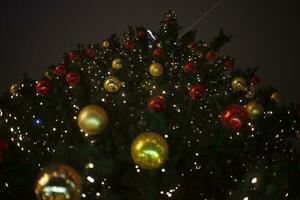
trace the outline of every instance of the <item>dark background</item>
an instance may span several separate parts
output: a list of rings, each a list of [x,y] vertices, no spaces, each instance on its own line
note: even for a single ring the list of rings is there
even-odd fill
[[[64,52],[74,49],[79,42],[84,44],[100,42],[112,33],[116,33],[121,36],[127,29],[127,25],[143,25],[152,30],[157,30],[164,13],[171,9],[176,11],[179,23],[184,27],[182,31],[190,25],[210,7],[217,0],[177,0],[138,0],[119,1],[115,0],[29,0],[0,0],[0,92],[7,91],[11,83],[21,80],[23,72],[36,79],[40,78],[48,66],[60,62]],[[300,94],[299,90],[300,80],[299,52],[300,40],[299,16],[300,4],[297,0],[226,0],[194,28],[198,30],[198,39],[209,40],[218,33],[220,28],[224,28],[225,32],[234,35],[233,39],[221,53],[233,55],[237,60],[237,66],[242,68],[251,67],[260,67],[259,74],[264,85],[272,85],[278,88],[284,102],[300,102]]]

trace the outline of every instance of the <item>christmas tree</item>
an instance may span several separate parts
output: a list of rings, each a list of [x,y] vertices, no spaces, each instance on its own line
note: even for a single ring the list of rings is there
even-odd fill
[[[14,199],[23,200],[77,200],[81,199],[124,200],[161,200],[165,199],[188,200],[221,200],[300,199],[299,186],[299,160],[293,145],[293,139],[300,136],[300,109],[296,105],[281,105],[278,91],[271,87],[259,87],[255,69],[240,70],[235,68],[235,60],[228,56],[220,56],[219,49],[232,38],[221,31],[211,42],[197,41],[195,37],[197,31],[190,31],[179,37],[180,28],[172,11],[165,15],[157,34],[142,27],[130,27],[124,35],[124,41],[120,42],[116,34],[109,37],[100,44],[78,45],[77,49],[65,54],[62,62],[48,67],[42,79],[36,81],[25,75],[23,81],[13,84],[8,92],[0,98],[0,187],[1,199],[6,200]]]

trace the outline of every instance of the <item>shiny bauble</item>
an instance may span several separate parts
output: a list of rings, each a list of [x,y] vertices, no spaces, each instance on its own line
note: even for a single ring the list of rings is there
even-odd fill
[[[255,87],[252,85],[250,85],[249,88],[246,93],[245,97],[251,99],[249,98],[253,98],[255,95]]]
[[[235,59],[226,59],[224,62],[224,67],[229,70],[233,69],[235,65]]]
[[[164,70],[163,65],[162,65],[159,63],[156,62],[152,63],[149,67],[149,72],[152,76],[157,77],[161,76],[162,75]]]
[[[191,43],[188,45],[188,47],[189,49],[194,50],[198,47],[198,43],[195,41]]]
[[[66,75],[67,71],[67,66],[65,64],[61,63],[61,64],[56,65],[54,69],[54,73],[58,76],[62,76]]]
[[[247,111],[245,107],[239,104],[234,104],[232,105],[227,107],[221,115],[221,119],[220,117],[221,122],[226,128],[234,130],[237,130],[244,126],[249,120],[249,116]]]
[[[144,169],[156,169],[161,167],[165,162],[167,158],[169,149],[166,141],[160,134],[153,132],[144,132],[137,136],[134,140],[131,146],[131,155],[134,162],[136,164],[140,167]]]
[[[186,73],[189,73],[197,71],[196,70],[196,64],[193,62],[187,62],[189,63],[185,63],[183,67],[183,71]]]
[[[18,94],[20,88],[18,84],[16,83],[15,83],[11,85],[10,88],[10,94],[15,96],[16,95]]]
[[[231,86],[234,92],[245,91],[247,91],[247,83],[243,77],[236,77],[232,80],[231,85]]]
[[[149,98],[148,103],[148,108],[153,111],[156,112],[162,112],[164,109],[166,105],[165,102],[165,98],[162,96],[153,96]]]
[[[114,76],[110,76],[106,78],[104,82],[104,87],[106,91],[111,92],[115,92],[119,90],[123,83],[116,77]]]
[[[123,64],[122,63],[122,59],[120,58],[116,58],[112,60],[112,68],[117,70],[122,68]]]
[[[214,61],[212,60],[216,59],[217,55],[216,52],[215,52],[211,50],[209,51],[205,54],[205,57],[208,62],[209,61]]]
[[[250,101],[250,102],[246,104],[246,109],[250,118],[253,119],[257,119],[263,115],[263,110],[264,110],[262,106],[255,101]]]
[[[124,43],[124,47],[127,49],[132,49],[134,46],[134,41],[132,39],[128,38],[127,38]]]
[[[190,97],[194,100],[198,100],[202,98],[204,95],[205,97],[206,91],[206,90],[205,86],[201,83],[198,83],[194,85],[190,88],[189,93]]]
[[[79,200],[81,196],[82,185],[82,181],[80,176],[75,170],[70,167],[66,165],[60,164],[54,164],[44,169],[38,176],[36,180],[35,189],[35,195],[38,200]]]
[[[138,31],[137,36],[139,39],[143,39],[147,36],[146,35],[145,31],[141,30],[139,31]]]
[[[89,135],[96,135],[104,131],[108,123],[108,116],[106,112],[101,106],[92,104],[85,107],[81,109],[77,117],[77,122],[80,129],[85,133]]]
[[[94,48],[90,47],[86,49],[86,55],[91,58],[95,56],[96,54],[96,50]]]
[[[161,48],[157,48],[153,49],[152,55],[156,57],[163,56],[164,54],[164,50]]]
[[[106,48],[110,47],[110,42],[108,40],[104,40],[102,43],[102,47],[105,48]]]
[[[79,58],[79,52],[75,50],[71,51],[69,54],[69,58],[73,61],[80,59]]]
[[[38,81],[36,84],[36,91],[40,94],[44,95],[48,95],[52,90],[53,89],[53,85],[51,81],[47,79],[45,79]]]
[[[71,71],[67,73],[66,78],[67,83],[71,86],[73,86],[77,84],[80,80],[80,74],[78,72],[74,71]]]
[[[270,97],[271,100],[277,103],[279,103],[281,98],[280,95],[280,93],[278,92],[273,92]]]

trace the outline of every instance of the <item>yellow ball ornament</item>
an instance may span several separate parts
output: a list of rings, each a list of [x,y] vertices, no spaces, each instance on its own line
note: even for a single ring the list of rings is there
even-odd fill
[[[115,58],[114,60],[113,58],[112,64],[112,68],[115,69],[121,69],[123,65],[122,64],[122,59],[120,58]]]
[[[153,63],[149,66],[149,71],[152,76],[157,77],[162,75],[164,70],[163,66],[159,63],[155,62]]]
[[[144,169],[156,169],[162,166],[165,162],[167,158],[168,154],[168,145],[166,141],[160,134],[153,132],[145,132],[140,134],[140,135],[136,137],[131,146],[131,155],[134,162],[135,163],[139,166]]]
[[[106,127],[108,123],[108,116],[106,112],[101,106],[97,105],[89,105],[83,108],[82,108],[78,115],[77,119],[78,125],[83,131],[83,132],[88,134],[89,135],[96,135],[102,132]]]
[[[231,85],[234,92],[243,91],[247,91],[247,84],[244,78],[240,77],[236,77],[232,80]]]
[[[15,83],[11,85],[10,90],[11,95],[15,95],[14,96],[18,94],[19,90],[20,89],[18,84],[16,83]]]
[[[109,78],[108,76],[104,82],[104,87],[106,91],[111,92],[115,92],[119,90],[123,83],[116,77],[114,76],[109,76]]]
[[[45,169],[41,172],[37,178],[35,188],[35,193],[38,200],[79,200],[81,195],[82,183],[81,177],[79,175],[76,171],[67,165],[55,164]]]
[[[102,43],[102,45],[104,48],[108,48],[110,46],[110,42],[108,40],[104,40]]]
[[[276,102],[277,103],[281,102],[280,101],[280,96],[279,92],[273,92],[271,95],[270,99]]]
[[[248,113],[250,118],[252,119],[256,119],[260,117],[261,115],[262,117],[263,111],[263,107],[255,101],[252,101],[246,104],[246,109]]]

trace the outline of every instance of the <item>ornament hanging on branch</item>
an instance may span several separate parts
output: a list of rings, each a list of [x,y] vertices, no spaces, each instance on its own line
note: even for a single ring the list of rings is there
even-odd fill
[[[51,81],[47,79],[45,79],[38,81],[36,84],[36,91],[40,94],[44,95],[48,95],[52,90],[53,89],[53,85]]]
[[[110,43],[109,40],[104,40],[102,43],[102,47],[105,48],[109,48],[110,47]]]
[[[234,130],[238,130],[239,129],[247,123],[249,119],[249,116],[247,111],[242,105],[238,104],[233,104],[225,109],[223,113],[221,115],[221,119],[220,117],[221,122],[226,128]]]
[[[164,109],[166,105],[165,104],[165,98],[162,96],[153,96],[149,98],[148,103],[148,108],[153,111],[156,112],[162,112]]]
[[[189,62],[185,64],[184,63],[183,70],[186,74],[187,73],[195,72],[196,70],[196,64],[193,62]]]
[[[229,58],[225,60],[224,63],[224,67],[229,70],[233,69],[235,65],[235,59],[231,59]]]
[[[279,103],[281,98],[280,95],[280,93],[278,92],[273,92],[270,97],[270,99],[276,103]]]
[[[114,92],[118,91],[123,84],[117,77],[113,76],[109,76],[109,78],[108,76],[104,82],[104,87],[106,91],[110,92]]]
[[[208,61],[212,61],[216,59],[217,55],[215,51],[209,50],[205,55],[206,60]]]
[[[54,73],[58,76],[62,76],[66,75],[67,71],[67,66],[66,65],[62,63],[63,64],[60,64],[56,65],[54,69]]]
[[[198,83],[194,85],[190,88],[189,93],[190,97],[194,100],[198,100],[205,96],[206,92],[206,89],[202,83]]]
[[[10,94],[16,96],[18,93],[20,89],[19,85],[16,83],[15,83],[11,85],[10,88]]]
[[[164,69],[162,65],[159,63],[156,62],[152,63],[149,67],[149,72],[152,76],[157,77],[161,76],[163,73]]]
[[[236,77],[232,80],[231,85],[231,86],[234,92],[244,91],[248,91],[246,90],[248,89],[247,84],[244,78],[242,77]]]
[[[250,101],[250,102],[246,104],[246,109],[250,118],[253,119],[257,119],[262,116],[263,112],[263,107],[255,101]]]
[[[124,47],[127,49],[133,49],[134,47],[134,42],[131,38],[127,38],[124,43]]]
[[[96,54],[96,50],[94,48],[90,47],[86,49],[86,55],[91,58],[95,56]]]
[[[76,85],[80,80],[80,74],[78,72],[74,71],[71,71],[67,73],[66,80],[69,85],[72,86]]]
[[[69,58],[73,61],[75,61],[79,59],[79,52],[75,50],[71,51],[69,54]]]
[[[112,68],[117,70],[122,68],[123,64],[122,63],[122,59],[120,58],[116,58],[112,60]]]
[[[164,50],[161,48],[157,48],[153,49],[152,55],[155,57],[159,57],[164,55]]]

